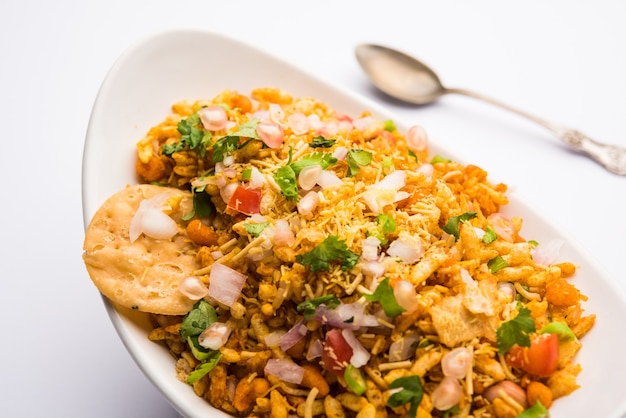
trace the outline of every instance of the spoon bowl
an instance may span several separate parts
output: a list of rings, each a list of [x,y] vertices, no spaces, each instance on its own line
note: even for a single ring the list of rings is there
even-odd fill
[[[421,105],[430,104],[447,92],[436,73],[429,67],[420,61],[402,52],[379,45],[363,44],[356,47],[355,54],[360,65],[377,88],[390,96],[409,103]]]
[[[590,157],[608,170],[619,175],[626,175],[626,149],[618,146],[597,142],[579,131],[558,125],[494,99],[475,92],[458,88],[448,88],[444,86],[435,72],[425,64],[413,57],[402,52],[385,46],[370,44],[361,44],[356,47],[355,54],[358,62],[373,84],[380,90],[390,96],[405,102],[420,105],[426,105],[439,99],[442,95],[451,93],[463,95],[484,101],[517,114],[541,125],[549,130],[575,150]]]

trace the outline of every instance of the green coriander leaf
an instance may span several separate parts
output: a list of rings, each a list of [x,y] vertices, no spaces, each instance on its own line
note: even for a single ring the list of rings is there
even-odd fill
[[[316,298],[305,300],[296,306],[297,311],[303,313],[304,318],[308,320],[312,319],[315,315],[315,311],[317,307],[323,304],[330,309],[333,309],[340,305],[340,300],[336,296],[332,295],[327,295]]]
[[[517,344],[523,347],[530,347],[530,334],[536,331],[536,328],[534,320],[530,315],[531,311],[527,308],[521,306],[517,316],[513,319],[502,323],[497,330],[497,338],[498,352],[502,355],[509,351],[509,350],[513,345]]]
[[[558,321],[556,321],[548,324],[541,328],[539,332],[541,334],[549,333],[550,334],[556,334],[561,342],[576,339],[576,336],[566,323]]]
[[[295,201],[299,201],[299,197],[296,174],[290,164],[279,168],[275,173],[273,177],[276,182],[280,188],[283,195],[287,200]]]
[[[304,156],[300,159],[290,164],[296,176],[299,174],[304,167],[315,165],[320,165],[323,170],[337,163],[337,159],[333,157],[331,153],[315,152]]]
[[[387,120],[385,121],[384,122],[384,129],[389,132],[393,132],[396,131],[396,127],[394,121],[392,120]]]
[[[417,376],[407,376],[399,378],[389,384],[390,389],[402,388],[402,390],[395,392],[388,398],[387,403],[390,407],[394,408],[402,406],[410,402],[410,406],[408,416],[411,418],[415,418],[417,414],[417,410],[421,402],[423,395],[422,383],[420,377],[416,375]]]
[[[341,240],[335,235],[330,235],[310,252],[295,256],[298,263],[309,266],[313,272],[322,271],[329,271],[331,262],[340,262],[342,271],[350,270],[358,261],[359,256],[348,249],[345,241]]]
[[[501,257],[503,256],[496,256],[496,257],[488,261],[487,265],[491,273],[494,274],[508,265],[506,261]]]
[[[445,232],[454,236],[456,241],[459,239],[459,227],[460,223],[470,220],[476,216],[476,212],[466,212],[458,216],[449,218],[446,224],[442,228]]]
[[[439,155],[436,155],[432,158],[431,163],[431,164],[435,164],[441,162],[451,162],[451,160],[446,158]]]
[[[172,143],[163,145],[162,149],[162,153],[168,157],[172,155],[173,153],[182,151],[185,147],[185,143],[181,141],[180,141],[176,143]]]
[[[193,210],[188,213],[183,215],[181,218],[183,221],[187,221],[191,219],[195,216],[200,217],[198,218],[209,216],[215,213],[215,207],[213,203],[209,194],[204,192],[204,187],[200,188],[194,189],[192,198],[193,202]]]
[[[238,126],[238,129],[234,132],[229,134],[229,136],[234,136],[239,137],[250,138],[259,140],[260,139],[256,131],[256,128],[260,120],[254,118]]]
[[[206,361],[202,363],[192,372],[190,374],[186,380],[188,384],[193,384],[211,371],[219,362],[222,356],[221,351],[212,351]]]
[[[516,416],[516,418],[549,418],[549,411],[542,405],[540,401],[537,401],[533,406],[523,411],[523,412]]]
[[[497,235],[496,233],[491,226],[487,226],[486,231],[482,239],[482,242],[486,244],[490,244],[491,243],[497,239]]]
[[[261,232],[269,225],[269,222],[262,222],[260,223],[255,223],[257,224],[249,223],[244,223],[244,227],[247,233],[253,236],[254,237],[258,237]]]
[[[201,361],[205,360],[209,358],[212,352],[212,350],[205,348],[200,345],[198,340],[198,336],[190,336],[187,338],[187,342],[191,350],[193,355],[197,360]]]
[[[406,310],[398,304],[394,295],[392,286],[391,287],[389,278],[386,278],[378,284],[374,293],[370,295],[364,294],[363,297],[369,301],[374,302],[379,302],[381,305],[385,314],[389,317],[396,317]]]
[[[535,240],[529,240],[528,242],[533,248],[539,245],[539,243]]]
[[[206,300],[201,299],[196,303],[191,311],[186,314],[181,325],[180,332],[181,336],[186,339],[191,336],[196,336],[202,333],[209,325],[217,320],[217,314],[214,308]]]
[[[384,214],[381,214],[376,217],[376,221],[379,225],[380,226],[383,233],[388,234],[395,232],[397,225],[395,220],[388,215],[383,213]]]
[[[217,140],[213,145],[213,156],[212,160],[214,163],[223,161],[225,155],[229,154],[235,151],[238,147],[240,142],[240,136],[228,135],[230,136],[225,136]]]
[[[329,148],[333,146],[336,142],[336,140],[334,139],[329,139],[325,138],[322,136],[318,136],[314,138],[313,139],[309,145],[310,147],[315,148]]]
[[[350,149],[346,157],[346,160],[348,164],[348,177],[354,177],[358,172],[361,166],[365,166],[370,164],[372,160],[372,153],[368,151],[355,149]]]
[[[416,162],[418,162],[418,158],[414,151],[410,150],[408,152],[409,157],[413,158]]]

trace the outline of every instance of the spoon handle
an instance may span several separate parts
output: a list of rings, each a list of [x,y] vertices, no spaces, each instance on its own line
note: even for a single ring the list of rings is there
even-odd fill
[[[619,175],[626,175],[626,149],[613,145],[601,143],[594,140],[577,130],[564,127],[547,121],[504,103],[494,99],[472,91],[456,88],[446,88],[444,93],[450,93],[462,95],[478,99],[496,106],[503,108],[535,122],[551,131],[574,149],[590,157],[610,171]]]

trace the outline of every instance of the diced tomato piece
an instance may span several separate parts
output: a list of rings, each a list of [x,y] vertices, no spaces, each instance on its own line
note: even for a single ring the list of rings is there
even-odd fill
[[[523,347],[515,344],[506,355],[505,358],[508,364],[512,366],[520,369],[530,374],[538,376],[548,376],[555,372],[557,368],[559,351],[558,347],[559,342],[557,334],[542,334],[537,336],[531,337],[531,343],[530,347]]]
[[[262,194],[260,190],[248,188],[242,186],[238,186],[230,199],[228,203],[228,207],[236,211],[249,215],[259,213]]]
[[[322,365],[325,369],[338,375],[343,375],[346,368],[353,354],[353,350],[343,336],[341,330],[337,329],[331,329],[326,335],[322,353]]]

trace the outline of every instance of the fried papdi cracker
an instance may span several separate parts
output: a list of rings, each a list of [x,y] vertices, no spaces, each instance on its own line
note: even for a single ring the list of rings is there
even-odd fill
[[[192,307],[194,302],[177,291],[179,282],[198,268],[194,253],[194,246],[187,237],[184,229],[181,225],[181,216],[193,209],[192,195],[188,192],[171,188],[145,184],[143,185],[129,186],[111,196],[99,209],[91,220],[85,235],[83,259],[92,280],[101,293],[117,304],[140,311],[170,315],[186,314]],[[170,216],[179,226],[179,232],[170,239],[155,239],[142,234],[131,244],[129,236],[130,224],[142,201],[162,193],[182,196],[179,202],[172,212]]]

